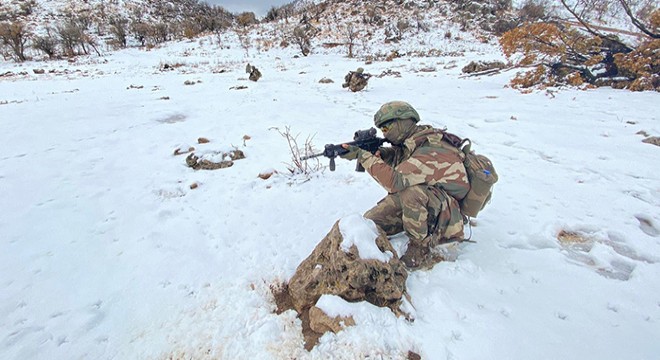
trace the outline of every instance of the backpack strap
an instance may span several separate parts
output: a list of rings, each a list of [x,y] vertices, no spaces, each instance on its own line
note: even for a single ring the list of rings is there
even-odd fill
[[[467,155],[471,150],[472,141],[468,138],[464,138],[466,139],[463,139],[458,147],[463,153]]]
[[[458,136],[454,134],[448,132],[442,131],[443,136],[443,140],[458,149],[461,149],[461,147],[465,141]]]

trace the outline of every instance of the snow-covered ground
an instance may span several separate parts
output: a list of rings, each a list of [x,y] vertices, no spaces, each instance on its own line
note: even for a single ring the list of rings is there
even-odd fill
[[[657,359],[660,353],[660,148],[643,142],[639,131],[660,136],[657,107],[660,95],[607,89],[539,91],[524,95],[505,87],[512,72],[482,78],[462,77],[459,69],[471,60],[500,58],[495,52],[467,53],[465,57],[405,58],[368,64],[329,53],[296,58],[292,48],[245,56],[239,44],[221,49],[207,42],[182,42],[148,52],[132,49],[76,62],[0,63],[0,73],[26,71],[28,75],[0,76],[0,356],[4,359],[373,359],[401,359],[411,350],[428,359]],[[472,139],[476,150],[491,157],[500,176],[492,202],[472,226],[472,241],[459,246],[456,260],[411,273],[407,284],[417,316],[413,323],[368,304],[342,304],[337,298],[322,298],[325,307],[354,315],[357,325],[336,334],[327,333],[312,352],[304,351],[300,322],[292,310],[276,316],[270,286],[290,279],[296,268],[339,219],[363,213],[386,194],[367,174],[354,172],[355,164],[338,159],[336,172],[320,171],[308,176],[289,176],[286,169],[291,156],[286,140],[278,133],[289,127],[301,146],[310,136],[316,147],[351,140],[355,130],[372,127],[372,116],[383,102],[407,100],[419,111],[422,121]],[[174,150],[192,146],[205,156],[238,148],[247,156],[227,169],[194,172]],[[341,87],[345,73],[360,66],[377,75],[389,70],[402,75],[372,78],[365,92],[352,93]],[[257,66],[264,76],[257,83],[246,80],[245,63]],[[584,241],[558,241],[561,230]],[[257,176],[274,168],[279,173],[264,181]],[[159,71],[166,64],[175,66],[172,71]],[[198,137],[209,138],[209,143],[197,144]],[[324,76],[335,83],[318,83]]]

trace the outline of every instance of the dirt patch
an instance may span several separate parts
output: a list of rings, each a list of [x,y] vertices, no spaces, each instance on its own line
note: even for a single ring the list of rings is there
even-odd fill
[[[276,314],[281,314],[286,311],[294,308],[292,300],[290,295],[288,291],[288,284],[278,284],[276,285],[271,285],[270,287],[277,307],[276,310]]]
[[[310,324],[309,309],[305,309],[298,317],[302,322],[302,332],[304,340],[304,347],[307,351],[311,351],[318,343],[320,338],[323,334],[315,332],[311,327]]]
[[[557,236],[557,238],[562,245],[568,245],[585,244],[591,242],[587,237],[582,234],[577,233],[571,231],[561,230]]]
[[[276,314],[280,314],[288,310],[294,309],[293,302],[288,290],[288,284],[279,284],[270,287],[275,300],[276,306]],[[304,348],[308,351],[312,350],[315,345],[317,345],[320,338],[324,334],[318,333],[311,329],[309,315],[309,309],[305,309],[302,313],[298,314],[298,318],[302,321],[302,332],[304,340]]]
[[[407,360],[421,360],[421,356],[418,354],[412,351],[409,351],[407,355]]]

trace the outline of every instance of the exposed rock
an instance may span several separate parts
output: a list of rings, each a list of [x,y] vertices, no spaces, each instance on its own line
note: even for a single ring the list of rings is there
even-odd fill
[[[649,137],[643,140],[642,141],[642,142],[658,146],[660,146],[660,137],[655,136],[653,137]]]
[[[328,331],[336,333],[348,326],[353,326],[356,324],[352,316],[344,317],[339,316],[335,317],[331,317],[324,312],[319,308],[315,306],[312,306],[309,311],[309,320],[311,329],[316,332],[322,334]]]
[[[506,66],[503,62],[499,61],[492,61],[488,62],[484,61],[472,61],[467,65],[462,68],[462,72],[467,74],[483,72],[489,70],[502,69]]]
[[[229,158],[232,160],[223,160],[219,162],[216,162],[201,158],[192,153],[186,157],[186,165],[196,170],[213,170],[227,168],[233,166],[233,161],[235,160],[244,159],[245,157],[244,153],[240,150],[234,150],[229,153],[223,153],[221,157],[223,159]]]
[[[44,74],[45,72],[45,70],[43,69],[33,69],[33,72],[36,74]]]
[[[198,143],[201,144],[209,143],[210,141],[210,140],[204,137],[199,137],[198,139]]]
[[[187,150],[185,147],[183,148],[180,147],[175,149],[173,154],[176,156],[177,155],[181,155],[187,153],[189,153],[196,150],[195,149],[194,147],[187,147]]]
[[[264,171],[260,173],[259,173],[258,177],[264,180],[266,180],[270,178],[273,174],[278,173],[274,170],[269,170],[271,171]]]
[[[319,83],[327,84],[330,83],[334,83],[334,81],[332,79],[326,78],[325,77],[320,80],[319,79]]]
[[[388,262],[372,259],[362,259],[355,244],[346,252],[341,247],[343,238],[337,221],[328,234],[299,266],[288,284],[288,288],[294,308],[300,313],[314,305],[321,295],[328,294],[337,295],[348,301],[367,301],[375,305],[383,307],[390,307],[395,313],[400,314],[399,307],[405,292],[405,282],[407,278],[407,272],[385,234],[380,230],[375,242],[379,250],[384,253],[389,252],[393,255]]]
[[[244,159],[245,157],[245,155],[243,151],[236,149],[235,149],[228,154],[231,159],[233,160],[237,160]]]

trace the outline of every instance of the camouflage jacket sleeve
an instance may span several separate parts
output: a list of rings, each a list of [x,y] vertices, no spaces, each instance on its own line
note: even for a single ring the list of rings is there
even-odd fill
[[[458,154],[445,148],[434,146],[423,146],[412,150],[411,155],[396,166],[392,166],[369,152],[364,151],[360,152],[360,161],[364,167],[373,178],[390,193],[395,193],[413,185],[426,184],[433,186],[438,185],[455,198],[462,199],[469,190],[469,185],[465,168]]]
[[[393,147],[380,147],[379,149],[380,157],[385,163],[391,166],[393,166],[397,158],[400,157],[401,149]]]

